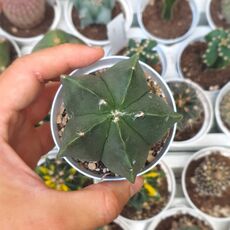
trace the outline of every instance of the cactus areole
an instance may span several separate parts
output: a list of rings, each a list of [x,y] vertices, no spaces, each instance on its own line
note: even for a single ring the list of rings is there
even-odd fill
[[[102,161],[112,172],[128,179],[129,181],[134,182],[137,174],[144,168],[149,150],[153,144],[160,140],[175,123],[182,117],[173,111],[165,102],[164,100],[149,91],[144,73],[138,62],[138,56],[136,55],[129,59],[120,62],[110,68],[95,75],[85,75],[77,77],[62,76],[63,96],[64,105],[70,118],[65,129],[58,157],[70,157],[84,161]]]

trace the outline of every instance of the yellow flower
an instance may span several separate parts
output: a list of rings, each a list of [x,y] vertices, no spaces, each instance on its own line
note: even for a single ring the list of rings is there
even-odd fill
[[[157,172],[151,171],[153,172],[148,173],[144,175],[144,178],[149,178],[147,177],[154,178],[159,176],[159,173]]]
[[[70,190],[69,187],[64,184],[63,184],[59,185],[59,186],[58,190],[62,191],[66,191],[65,192]]]
[[[156,189],[154,187],[147,183],[144,183],[144,187],[147,191],[149,196],[153,197],[157,195],[158,193]]]
[[[40,172],[44,174],[48,174],[48,170],[49,171],[46,167],[42,166],[40,166],[39,169]]]
[[[52,180],[46,180],[45,183],[49,188],[55,189],[56,185]]]

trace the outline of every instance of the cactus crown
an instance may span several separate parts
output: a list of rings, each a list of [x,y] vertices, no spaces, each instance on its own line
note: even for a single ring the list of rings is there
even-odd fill
[[[182,130],[186,129],[186,127],[189,127],[196,123],[199,118],[201,118],[201,116],[204,110],[203,106],[199,98],[195,89],[188,84],[184,82],[169,82],[168,84],[171,90],[176,104],[177,110],[179,113],[183,115],[183,119],[182,120],[178,122],[177,129],[181,131]]]
[[[202,57],[203,59],[204,64],[208,66],[210,68],[224,68],[230,64],[230,31],[228,30],[220,29],[216,29],[211,32],[205,36],[205,39],[208,45],[208,46],[205,52]]]
[[[78,11],[80,19],[81,28],[84,28],[89,25],[94,24],[103,24],[105,25],[111,21],[112,15],[112,11],[115,5],[115,0],[83,0],[85,1],[79,0],[73,0],[75,6]]]
[[[154,169],[147,173],[143,175],[144,181],[144,185],[142,189],[134,196],[130,199],[127,205],[132,207],[136,209],[136,210],[140,210],[143,208],[143,204],[151,199],[159,200],[161,197],[160,192],[159,194],[159,189],[161,185],[161,179],[165,177],[165,175],[164,171],[160,169],[154,168]]]
[[[221,102],[220,103],[220,115],[223,122],[230,131],[230,92],[229,92],[225,94]]]
[[[224,17],[228,24],[229,22],[230,24],[230,0],[221,0],[221,11]]]
[[[10,45],[9,41],[4,38],[0,37],[0,74],[5,70],[10,63]]]
[[[223,161],[217,161],[214,155],[221,154],[217,152],[205,158],[195,170],[194,175],[195,176],[191,178],[192,183],[196,184],[196,189],[200,196],[206,196],[219,197],[229,188],[230,184],[230,167]]]
[[[151,146],[162,138],[173,125],[177,121],[182,117],[178,114],[173,112],[163,99],[150,92],[147,83],[144,73],[138,62],[138,56],[134,56],[129,59],[120,62],[110,68],[95,75],[87,75],[76,77],[62,77],[64,105],[70,118],[65,128],[59,155],[61,157],[70,157],[85,161],[100,161],[109,169],[113,172],[134,182],[136,176],[143,168],[147,159],[148,153]]]
[[[129,56],[130,57],[138,53],[140,61],[145,62],[143,63],[148,63],[149,65],[153,65],[158,63],[159,61],[159,57],[157,53],[158,52],[152,49],[155,47],[156,47],[157,43],[156,41],[147,39],[142,39],[141,42],[138,42],[132,39],[129,39],[128,46],[124,54],[125,56]]]
[[[50,188],[61,191],[73,191],[78,190],[85,187],[90,184],[94,184],[92,180],[84,176],[79,173],[73,168],[68,164],[66,162],[64,159],[52,159],[46,158],[44,163],[41,165],[36,167],[36,172],[43,180],[46,185]]]
[[[171,20],[173,16],[173,11],[175,4],[177,0],[163,0],[162,18],[167,21]]]
[[[77,38],[70,34],[69,34],[64,31],[57,29],[55,30],[54,30],[47,32],[41,40],[37,43],[32,52],[34,52],[43,49],[52,47],[63,44],[67,43],[84,44],[81,40]]]

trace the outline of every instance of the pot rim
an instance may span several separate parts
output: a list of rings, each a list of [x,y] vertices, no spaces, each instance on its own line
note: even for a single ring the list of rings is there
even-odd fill
[[[200,16],[200,12],[199,12],[197,4],[195,0],[190,0],[189,3],[190,7],[192,11],[192,15],[193,17],[192,22],[187,32],[181,36],[171,39],[164,39],[156,36],[152,34],[146,29],[142,20],[143,4],[147,4],[149,0],[139,0],[137,6],[137,15],[138,23],[143,32],[148,36],[162,44],[169,45],[180,42],[181,41],[185,39],[190,35],[193,33],[199,22]]]
[[[182,172],[181,182],[184,195],[190,206],[196,210],[198,212],[208,218],[215,221],[219,222],[223,222],[230,221],[230,217],[215,217],[208,214],[202,211],[196,206],[190,198],[186,187],[186,173],[189,166],[192,161],[202,158],[209,155],[214,151],[220,151],[221,155],[223,155],[227,157],[230,157],[230,151],[228,148],[216,146],[217,147],[209,147],[201,149],[191,156],[185,165]]]
[[[128,59],[127,57],[121,56],[111,56],[103,58],[94,64],[87,67],[73,71],[71,74],[72,76],[77,74],[77,76],[97,71],[103,68],[107,68],[112,66],[120,61]],[[60,86],[54,98],[51,111],[51,130],[53,139],[58,149],[60,148],[60,143],[57,131],[56,120],[56,115],[60,106],[62,102],[61,96],[62,90],[62,86]],[[144,63],[143,62],[139,62],[146,73],[147,73],[156,80],[159,85],[163,91],[165,95],[168,102],[169,106],[171,106],[174,111],[176,111],[176,107],[173,98],[172,94],[167,85],[157,72]],[[140,173],[136,176],[140,176],[152,169],[159,161],[168,151],[174,137],[176,129],[176,123],[170,130],[170,134],[165,144],[161,150],[157,155],[154,161],[150,164]],[[119,181],[126,179],[122,177],[108,177],[104,178],[104,177],[88,171],[77,166],[71,158],[64,157],[67,162],[84,175],[96,180],[103,181]]]
[[[207,0],[207,2],[205,8],[206,17],[209,25],[212,29],[216,29],[217,27],[214,22],[211,15],[210,9],[212,0]]]
[[[196,90],[197,95],[201,102],[203,106],[204,110],[204,120],[203,124],[201,128],[197,134],[191,138],[183,141],[175,141],[172,143],[172,147],[182,147],[188,145],[192,145],[190,144],[195,143],[202,139],[210,130],[212,126],[214,119],[214,114],[213,107],[211,101],[208,96],[204,93],[203,89],[196,83],[188,79],[183,79],[174,78],[167,80],[167,83],[172,82],[183,82],[187,84]]]
[[[173,216],[177,214],[188,214],[194,217],[194,218],[198,218],[198,219],[203,221],[211,227],[212,229],[213,230],[215,229],[213,225],[207,217],[203,215],[201,215],[195,210],[191,208],[186,206],[181,206],[183,207],[178,207],[172,208],[167,210],[159,216],[158,216],[157,220],[156,220],[152,222],[151,223],[147,229],[147,230],[151,230],[156,228],[159,223],[166,218],[170,216]]]
[[[220,104],[224,96],[229,92],[230,92],[230,82],[226,84],[220,91],[216,99],[215,106],[215,115],[217,123],[218,126],[223,133],[229,137],[230,137],[230,131],[226,126],[221,118],[220,109]]]
[[[13,35],[6,31],[1,28],[0,30],[7,36],[11,38],[13,40],[21,44],[28,44],[33,43],[39,40],[43,37],[43,34],[38,35],[30,37],[20,37]],[[56,0],[55,5],[51,7],[55,8],[54,9],[54,18],[52,23],[49,29],[50,30],[57,28],[59,22],[61,18],[62,9],[61,4],[59,0]]]
[[[160,165],[163,171],[165,172],[168,184],[168,190],[170,193],[170,195],[167,204],[162,208],[160,212],[153,216],[147,219],[141,220],[135,220],[125,217],[120,214],[118,218],[122,221],[126,222],[128,226],[133,225],[133,226],[137,223],[146,224],[146,225],[157,217],[171,206],[175,197],[176,189],[176,184],[175,175],[173,171],[164,160],[160,160],[158,164],[156,165]]]
[[[74,6],[72,1],[68,1],[64,2],[64,16],[67,26],[73,34],[85,42],[85,43],[98,46],[104,46],[109,44],[110,43],[108,39],[106,40],[97,40],[91,39],[85,36],[79,32],[75,26],[72,21],[72,10]],[[126,0],[115,0],[117,1],[122,5],[123,11],[125,15],[125,30],[127,30],[131,27],[133,19],[133,12],[131,8],[128,4]]]

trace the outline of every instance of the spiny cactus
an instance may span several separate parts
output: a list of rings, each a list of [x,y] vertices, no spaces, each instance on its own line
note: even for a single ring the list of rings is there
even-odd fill
[[[205,157],[205,158],[195,170],[194,175],[195,176],[191,178],[191,182],[195,184],[197,193],[201,196],[206,196],[219,197],[229,188],[230,184],[230,167],[223,161],[217,161],[214,155],[220,154],[221,153],[217,152],[209,156]]]
[[[221,0],[221,11],[224,17],[228,24],[229,22],[230,24],[230,0]]]
[[[3,0],[2,5],[3,12],[4,14],[12,24],[19,28],[24,29],[30,29],[36,26],[41,23],[44,18],[45,14],[45,0]]]
[[[80,24],[82,29],[92,24],[103,24],[105,25],[111,21],[112,15],[112,9],[114,8],[115,4],[115,0],[83,0],[85,1],[79,0],[73,0],[75,6],[78,11],[80,19]]]
[[[125,56],[129,56],[130,57],[138,53],[140,61],[142,61],[150,65],[154,65],[158,63],[159,61],[159,57],[157,53],[158,52],[152,49],[155,47],[156,47],[157,43],[156,41],[148,39],[142,39],[141,42],[138,42],[133,39],[129,39],[128,46],[124,54]]]
[[[220,103],[220,115],[223,122],[230,131],[230,92],[229,92],[225,94],[221,102]]]
[[[178,122],[177,129],[178,131],[182,131],[189,127],[193,126],[201,117],[203,112],[204,112],[204,109],[195,89],[185,82],[169,82],[168,84],[171,90],[176,104],[177,110],[179,113],[183,115],[183,119],[182,120]]]
[[[39,41],[33,49],[33,52],[43,49],[52,47],[63,44],[68,43],[84,44],[81,40],[75,37],[74,36],[63,31],[58,29],[54,30],[53,30],[46,33],[42,40]]]
[[[206,65],[210,68],[223,68],[227,67],[230,63],[230,31],[228,30],[220,29],[216,29],[211,32],[205,36],[205,39],[208,45],[208,46],[202,58],[205,65]]]
[[[4,38],[0,37],[0,74],[5,70],[10,63],[10,45],[9,41]]]
[[[141,210],[143,207],[144,203],[148,202],[150,199],[159,200],[161,196],[159,192],[160,183],[161,179],[165,177],[165,172],[160,169],[154,168],[154,169],[147,173],[143,175],[144,180],[144,184],[141,190],[134,196],[130,199],[127,205],[137,210]]]
[[[185,216],[181,215],[181,217],[173,227],[172,225],[172,230],[202,230],[201,228],[194,223],[193,224],[194,220],[195,219],[191,218],[187,217],[189,216],[183,215]]]
[[[173,11],[175,4],[177,0],[163,0],[162,18],[167,21],[171,20],[173,16]]]
[[[136,176],[144,167],[148,154],[149,150],[153,144],[160,140],[177,121],[181,119],[180,115],[173,112],[163,99],[149,92],[146,79],[143,71],[138,62],[138,56],[134,56],[129,59],[122,61],[105,71],[100,72],[96,75],[86,75],[77,77],[62,77],[63,93],[63,98],[65,107],[70,118],[65,128],[59,155],[59,157],[72,157],[84,161],[101,161],[110,171],[128,179],[129,181],[134,182]]]
[[[77,171],[68,164],[66,162],[64,159],[52,159],[46,158],[44,163],[39,166],[36,167],[36,172],[43,180],[48,187],[56,190],[63,191],[73,191],[78,190],[85,187],[90,184],[93,184],[93,181],[77,172]]]

